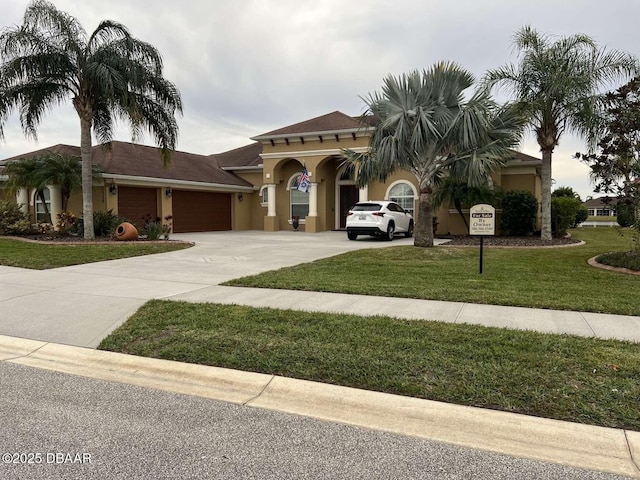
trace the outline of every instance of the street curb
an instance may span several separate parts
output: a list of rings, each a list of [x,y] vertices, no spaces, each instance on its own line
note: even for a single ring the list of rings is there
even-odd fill
[[[442,442],[520,457],[640,478],[640,468],[637,463],[640,458],[640,432],[600,427],[451,404],[264,374],[190,364],[4,336],[0,335],[0,361],[92,378],[179,393],[272,410]]]

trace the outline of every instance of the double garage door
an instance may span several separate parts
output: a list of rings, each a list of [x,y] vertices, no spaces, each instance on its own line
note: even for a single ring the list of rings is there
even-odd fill
[[[231,230],[231,194],[224,193],[178,190],[173,190],[172,196],[173,210],[173,229],[175,233]],[[119,215],[136,223],[140,223],[143,216],[149,214],[153,217],[158,217],[158,188],[118,187],[118,207]]]

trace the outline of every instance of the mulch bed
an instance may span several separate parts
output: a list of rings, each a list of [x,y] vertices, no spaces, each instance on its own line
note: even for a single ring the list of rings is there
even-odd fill
[[[583,244],[583,242],[570,237],[562,238],[555,238],[550,241],[543,242],[540,238],[531,236],[526,237],[486,236],[483,242],[484,246],[499,247],[548,247],[575,246]],[[480,237],[476,236],[456,236],[451,238],[451,241],[446,243],[444,246],[480,246]]]
[[[8,236],[3,237],[7,238],[29,242],[38,243],[67,244],[123,244],[138,243],[142,242],[147,243],[174,243],[178,242],[183,243],[192,243],[178,240],[168,240],[160,239],[152,241],[145,238],[139,238],[138,240],[124,241],[119,241],[114,237],[96,237],[95,240],[87,240],[80,236],[43,234],[36,234],[32,235]]]

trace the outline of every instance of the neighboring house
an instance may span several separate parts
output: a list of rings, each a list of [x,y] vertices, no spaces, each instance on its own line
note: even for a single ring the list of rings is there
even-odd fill
[[[342,150],[346,148],[357,151],[366,151],[373,126],[338,111],[253,137],[254,143],[227,152],[205,156],[176,151],[169,169],[163,169],[158,148],[114,141],[110,151],[99,145],[93,148],[93,162],[102,166],[104,172],[94,184],[94,210],[111,210],[135,222],[148,214],[161,217],[172,215],[174,232],[230,230],[257,230],[274,231],[291,228],[293,216],[300,217],[300,230],[315,232],[345,228],[346,213],[359,200],[392,199],[416,215],[418,188],[416,178],[408,171],[395,172],[385,183],[375,182],[359,190],[353,178],[342,165]],[[528,190],[540,199],[540,160],[515,151],[502,170],[493,176],[494,185],[505,190]],[[439,233],[465,234],[464,224],[454,209],[442,208],[437,212]],[[79,156],[79,147],[58,145],[4,160],[0,164],[41,154],[45,151]],[[311,190],[307,193],[295,189],[304,166],[308,170]],[[22,192],[17,201],[28,203],[34,215],[40,210],[32,195]],[[73,192],[68,209],[81,215],[81,193]],[[51,186],[50,211],[54,214],[60,209],[56,187]]]
[[[616,216],[616,207],[618,200],[616,197],[601,197],[589,199],[582,204],[587,208],[589,216]]]

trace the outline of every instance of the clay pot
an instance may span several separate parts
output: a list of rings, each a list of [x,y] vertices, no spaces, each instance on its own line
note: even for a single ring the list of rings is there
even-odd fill
[[[124,222],[119,225],[116,229],[115,234],[117,240],[121,241],[134,240],[138,240],[138,232],[135,226],[128,222]]]

